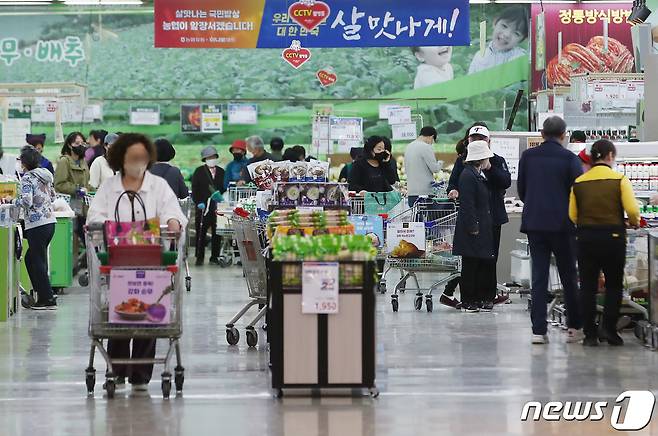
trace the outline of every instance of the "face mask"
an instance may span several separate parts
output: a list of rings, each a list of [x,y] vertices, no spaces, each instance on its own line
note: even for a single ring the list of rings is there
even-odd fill
[[[242,160],[244,155],[241,153],[232,153],[233,156],[236,161]]]
[[[246,157],[249,159],[253,158],[254,155],[252,154],[254,153],[248,152],[247,151]]]
[[[145,174],[147,167],[147,165],[143,164],[131,164],[127,165],[124,165],[124,174],[131,177],[136,178],[140,178]]]
[[[73,145],[72,150],[74,154],[73,156],[74,158],[79,157],[84,157],[86,150],[84,146],[82,145],[77,145],[79,146],[74,146]]]
[[[217,165],[217,159],[207,159],[205,162],[208,167],[213,168]]]
[[[376,153],[375,156],[374,156],[377,161],[382,162],[388,157],[388,153],[386,152],[379,152],[381,153]]]

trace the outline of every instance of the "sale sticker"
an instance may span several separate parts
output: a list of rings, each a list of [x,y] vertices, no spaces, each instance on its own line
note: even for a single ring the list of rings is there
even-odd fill
[[[302,314],[334,314],[338,313],[339,284],[339,264],[336,262],[303,262],[302,267]]]
[[[292,4],[288,10],[288,14],[291,19],[309,31],[309,32],[313,30],[326,20],[330,14],[330,9],[328,5],[322,1],[306,0],[302,0]]]
[[[305,48],[302,48],[299,40],[293,40],[290,47],[282,51],[282,58],[297,70],[299,68],[311,58],[311,51]]]
[[[320,82],[323,87],[328,87],[334,85],[337,81],[337,75],[332,71],[334,70],[327,68],[329,69],[325,69],[319,70],[316,74],[316,76]]]

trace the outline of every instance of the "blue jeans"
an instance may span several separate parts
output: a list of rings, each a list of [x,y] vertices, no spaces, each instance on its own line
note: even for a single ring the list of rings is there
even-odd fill
[[[533,334],[542,335],[547,334],[547,318],[548,288],[551,254],[555,256],[558,270],[563,289],[567,316],[567,327],[579,329],[583,326],[580,310],[577,279],[575,244],[575,238],[572,234],[557,232],[528,232],[528,237],[532,266],[532,300],[531,317]]]

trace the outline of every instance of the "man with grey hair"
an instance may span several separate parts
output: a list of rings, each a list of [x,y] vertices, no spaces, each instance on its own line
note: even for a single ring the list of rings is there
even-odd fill
[[[568,335],[567,342],[580,342],[584,337],[582,330],[582,321],[579,308],[574,229],[568,215],[570,192],[576,178],[582,174],[582,168],[578,157],[564,147],[567,127],[563,119],[553,116],[545,120],[542,131],[543,143],[537,147],[526,150],[522,155],[519,164],[517,185],[520,199],[524,202],[521,229],[528,237],[532,266],[532,304],[531,315],[533,335],[532,344],[544,344],[548,342],[547,325],[548,282],[551,254],[555,256],[559,275],[562,283],[567,314]]]
[[[257,162],[260,162],[265,160],[272,159],[272,157],[265,149],[265,145],[263,139],[259,136],[253,135],[246,138],[247,148],[247,152],[251,153],[252,157],[247,161],[247,166]],[[247,167],[245,167],[242,172],[241,181],[245,183],[251,182],[251,177],[248,171]]]

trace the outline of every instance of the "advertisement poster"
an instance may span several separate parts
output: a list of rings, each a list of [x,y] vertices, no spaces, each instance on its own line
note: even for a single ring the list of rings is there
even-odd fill
[[[228,103],[228,124],[249,125],[253,125],[258,123],[258,108],[257,104],[234,104]]]
[[[130,125],[160,125],[160,105],[141,105],[139,106],[131,106],[130,111]]]
[[[181,132],[186,133],[201,133],[201,104],[185,104],[181,106],[180,110],[181,118]]]
[[[223,117],[221,107],[220,105],[204,104],[202,107],[202,112],[201,133],[223,133]]]
[[[172,303],[171,294],[173,290],[173,274],[166,270],[132,270],[112,269],[110,277],[109,302],[110,307],[109,314],[109,322],[119,324],[162,325],[169,324],[171,320]]]
[[[398,223],[391,222],[387,223],[386,244],[386,248],[390,256],[398,258],[420,258],[424,257],[426,251],[425,228],[425,224],[421,222]]]
[[[408,0],[404,2],[383,2],[376,0],[338,0],[316,1],[312,6],[305,2],[293,2],[289,0],[222,0],[156,0],[155,5],[155,46],[161,48],[288,48],[293,40],[300,40],[303,47],[404,47],[434,45],[451,46],[469,46],[469,2],[465,0],[445,0],[429,3],[423,0]]]
[[[570,85],[570,75],[584,73],[627,73],[634,72],[634,59],[630,25],[626,20],[630,15],[632,4],[608,3],[598,3],[592,4],[581,3],[577,4],[544,4],[544,31],[546,35],[545,47],[546,67],[545,71],[533,71],[533,90],[538,90],[557,85]],[[537,31],[537,17],[541,11],[540,4],[532,4],[533,31]],[[609,39],[607,54],[604,47],[604,23],[607,19],[609,23],[608,32]],[[562,32],[562,58],[558,56],[558,32]],[[533,63],[537,65],[536,53],[533,53]]]
[[[355,234],[368,236],[372,241],[374,247],[382,247],[384,243],[384,234],[383,219],[381,216],[373,215],[350,215],[349,219],[355,228]]]

